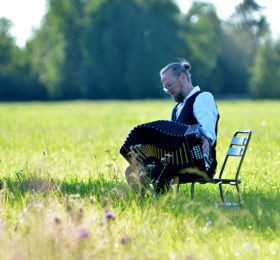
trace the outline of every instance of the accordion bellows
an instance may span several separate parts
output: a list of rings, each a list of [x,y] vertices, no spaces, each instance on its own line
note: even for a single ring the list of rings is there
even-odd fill
[[[206,171],[207,167],[201,146],[201,135],[203,134],[199,124],[193,125],[187,125],[172,121],[160,120],[136,126],[130,133],[120,150],[120,152],[124,158],[128,161],[130,165],[139,165],[143,167],[160,163],[166,163],[170,171],[182,173],[187,173],[191,172],[191,169],[197,169],[200,171]]]

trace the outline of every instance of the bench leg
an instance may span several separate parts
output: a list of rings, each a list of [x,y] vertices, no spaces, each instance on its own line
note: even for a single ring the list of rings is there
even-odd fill
[[[222,202],[224,202],[224,197],[223,192],[222,185],[220,182],[219,186],[221,198]]]
[[[176,194],[178,197],[179,189],[179,178],[180,177],[176,176],[174,178],[174,184],[176,184]]]
[[[191,191],[191,198],[193,201],[194,195],[194,188],[195,182],[192,182]]]
[[[237,192],[238,194],[239,204],[241,207],[241,196],[239,186],[237,182],[236,181],[236,186]]]

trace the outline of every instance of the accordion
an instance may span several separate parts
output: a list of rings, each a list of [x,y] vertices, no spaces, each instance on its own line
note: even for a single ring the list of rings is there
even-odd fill
[[[204,172],[208,170],[212,161],[202,150],[201,136],[204,135],[199,124],[191,125],[187,125],[172,121],[160,120],[136,126],[130,133],[120,150],[121,155],[128,161],[130,165],[139,165],[142,167],[148,167],[160,163],[164,163],[168,166],[168,170],[177,173],[189,173]]]

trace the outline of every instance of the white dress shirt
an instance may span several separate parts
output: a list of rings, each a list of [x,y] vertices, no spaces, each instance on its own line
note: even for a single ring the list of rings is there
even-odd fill
[[[203,92],[197,96],[193,105],[193,111],[194,115],[198,122],[202,127],[203,132],[204,132],[209,139],[211,139],[212,145],[215,143],[216,139],[216,135],[215,131],[216,123],[218,119],[218,111],[212,94],[208,92]],[[196,86],[188,95],[184,100],[183,102],[178,104],[176,114],[176,118],[177,120],[183,108],[186,103],[187,99],[200,90],[199,86]]]

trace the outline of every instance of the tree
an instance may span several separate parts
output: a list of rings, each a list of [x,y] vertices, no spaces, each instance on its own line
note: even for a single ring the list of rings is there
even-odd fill
[[[209,90],[213,92],[218,92],[218,85],[216,69],[217,58],[221,52],[221,45],[219,41],[221,32],[220,21],[217,16],[215,8],[212,4],[199,2],[194,2],[184,20],[184,24],[182,34],[185,41],[185,49],[181,51],[181,52],[185,58],[190,60],[192,67],[191,73],[193,77],[193,83],[200,86],[205,90]],[[215,80],[212,78],[215,77]]]
[[[0,100],[3,101],[31,100],[37,99],[38,100],[42,100],[46,99],[46,92],[43,86],[38,82],[37,78],[32,76],[30,67],[27,61],[24,50],[19,49],[15,42],[15,40],[10,34],[10,30],[12,26],[12,22],[5,18],[0,18]]]
[[[12,22],[8,19],[4,17],[3,17],[1,18],[0,19],[0,73],[2,76],[10,73],[12,69],[12,61],[14,57],[17,48],[15,43],[15,39],[10,35],[10,30],[12,26]]]
[[[229,94],[241,94],[248,93],[248,84],[250,76],[250,69],[253,63],[259,44],[266,36],[268,32],[268,25],[265,18],[261,13],[263,8],[257,4],[254,0],[243,0],[243,2],[236,7],[234,12],[228,21],[223,24],[224,34],[221,39],[222,43],[222,53],[219,59],[220,68],[223,73],[223,84],[225,92]]]
[[[83,44],[84,32],[84,24],[85,16],[84,11],[86,2],[82,0],[49,0],[49,9],[43,21],[41,28],[35,32],[35,36],[27,45],[28,52],[30,53],[34,71],[40,75],[41,82],[47,86],[50,99],[75,99],[87,97],[87,91],[83,85],[84,81],[82,73],[84,64],[83,52],[85,51]],[[99,1],[97,0],[92,0],[91,3]]]
[[[91,98],[153,98],[163,96],[157,87],[159,86],[159,70],[172,58],[178,56],[177,47],[180,42],[178,35],[179,24],[175,16],[180,13],[178,8],[171,0],[145,0],[139,1],[125,0],[121,1],[117,0],[110,0],[103,3],[98,10],[92,12],[87,28],[85,42],[86,58],[85,62],[86,66],[86,74],[87,84]]]
[[[253,98],[261,98],[280,99],[280,84],[279,86],[280,79],[280,41],[279,39],[274,42],[271,39],[267,39],[264,43],[259,49],[252,69],[252,73],[250,82],[250,86],[249,90]]]

